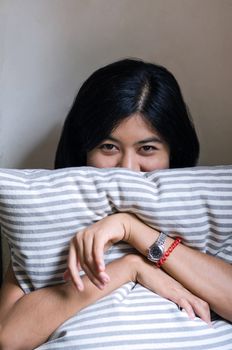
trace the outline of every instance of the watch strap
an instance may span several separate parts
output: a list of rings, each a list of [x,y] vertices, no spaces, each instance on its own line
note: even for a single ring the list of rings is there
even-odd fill
[[[167,235],[161,231],[159,235],[159,236],[155,242],[156,245],[164,245]]]

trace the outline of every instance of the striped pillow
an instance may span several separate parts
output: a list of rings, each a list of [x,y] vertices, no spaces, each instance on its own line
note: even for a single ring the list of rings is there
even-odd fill
[[[2,232],[9,242],[14,271],[21,286],[25,292],[61,282],[66,265],[69,241],[76,232],[110,214],[121,211],[133,213],[150,226],[162,230],[172,236],[181,235],[185,244],[205,252],[219,257],[232,264],[232,166],[217,166],[161,170],[148,173],[138,173],[123,169],[99,169],[87,167],[52,170],[22,170],[0,169],[0,221]],[[170,313],[170,303],[139,286],[135,288],[129,283],[102,301],[84,310],[68,322],[66,331],[58,329],[49,342],[40,349],[56,349],[55,345],[63,333],[65,342],[69,340],[64,334],[69,334],[73,347],[65,345],[65,349],[74,349],[76,341],[79,345],[78,349],[96,349],[97,339],[90,344],[83,332],[81,317],[88,317],[101,302],[108,314],[110,304],[114,313],[121,312],[122,319],[128,316],[128,312],[115,310],[114,299],[127,301],[140,320],[144,319],[143,304],[148,314],[151,309],[151,299],[161,309],[164,317]],[[101,344],[100,348],[115,349],[134,349],[133,343],[135,334],[138,338],[138,349],[152,349],[152,332],[157,332],[157,325],[161,321],[153,320],[154,314],[148,321],[154,326],[148,339],[144,327],[122,338],[116,337],[111,346],[107,343]],[[105,255],[106,262],[109,262],[132,250],[126,243],[120,243],[113,246]],[[186,347],[176,347],[179,341],[197,341],[197,334],[192,333],[187,340],[177,336],[176,343],[163,338],[157,349],[183,349]],[[232,340],[232,330],[230,326],[230,337],[221,338],[220,344],[229,344],[228,339]],[[180,320],[180,312],[174,308],[178,315],[170,326],[170,331]],[[125,322],[116,327],[118,334],[124,330]],[[99,319],[95,322],[90,334],[97,333],[94,327],[99,327]],[[78,322],[78,331],[74,331],[72,322]],[[223,321],[222,328],[228,336],[228,329],[225,330]],[[178,332],[184,332],[182,323]],[[190,321],[185,316],[184,325]],[[207,345],[201,349],[212,349]],[[105,328],[109,324],[106,317]],[[189,345],[186,349],[196,348]],[[215,338],[212,343],[216,347]]]

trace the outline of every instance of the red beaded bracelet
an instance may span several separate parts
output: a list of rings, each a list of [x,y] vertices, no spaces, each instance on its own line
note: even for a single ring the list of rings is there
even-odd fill
[[[167,250],[162,257],[156,264],[157,267],[161,267],[162,264],[166,261],[168,257],[171,253],[181,241],[181,238],[179,237],[178,236],[175,240]]]

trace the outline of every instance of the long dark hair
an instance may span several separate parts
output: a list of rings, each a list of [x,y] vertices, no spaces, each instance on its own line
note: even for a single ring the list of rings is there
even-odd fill
[[[55,168],[60,168],[86,165],[86,154],[109,136],[113,129],[125,118],[137,113],[145,117],[167,143],[170,149],[170,168],[195,166],[199,155],[199,144],[195,129],[190,117],[179,86],[173,75],[165,67],[133,59],[124,59],[108,65],[97,70],[84,82],[78,93],[71,109],[65,121],[55,158]]]

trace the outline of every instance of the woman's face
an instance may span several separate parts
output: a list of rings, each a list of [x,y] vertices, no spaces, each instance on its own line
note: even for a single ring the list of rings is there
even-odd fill
[[[152,126],[143,118],[139,114],[135,114],[121,121],[118,127],[114,129],[110,135],[91,151],[87,153],[87,165],[100,168],[124,167],[132,170],[146,172],[161,169],[169,168],[169,148],[168,146]]]

